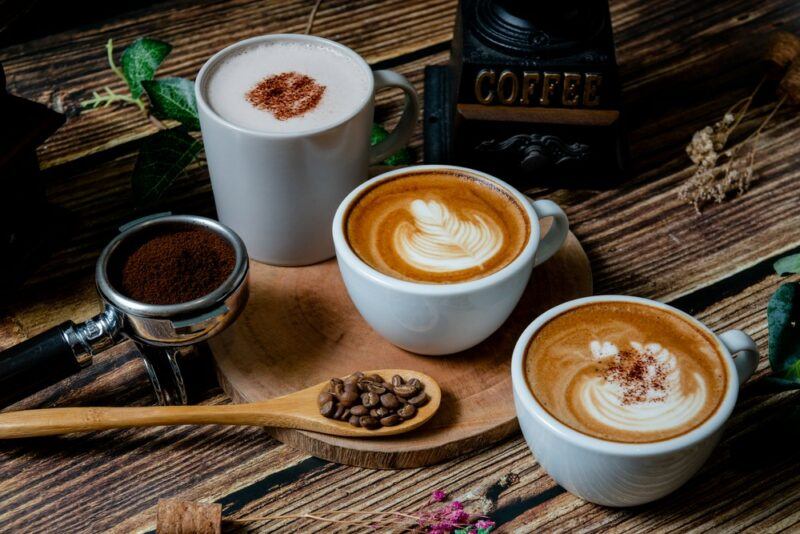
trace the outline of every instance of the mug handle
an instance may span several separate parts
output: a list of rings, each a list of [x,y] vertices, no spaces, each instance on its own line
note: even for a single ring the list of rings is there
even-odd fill
[[[569,229],[569,222],[567,216],[564,212],[555,202],[546,199],[533,201],[529,199],[531,204],[539,219],[547,217],[553,217],[554,221],[547,233],[540,241],[535,257],[534,266],[541,264],[552,256],[560,249],[567,237]]]
[[[375,92],[388,87],[397,87],[403,90],[405,94],[405,106],[399,122],[393,131],[381,142],[370,148],[369,154],[370,164],[374,164],[383,160],[407,144],[412,134],[418,120],[420,109],[418,94],[412,84],[402,75],[390,70],[373,71],[375,86]]]
[[[727,348],[733,358],[739,380],[740,385],[750,378],[755,371],[759,361],[759,352],[756,344],[750,336],[740,330],[730,330],[723,333],[718,336],[723,345]]]

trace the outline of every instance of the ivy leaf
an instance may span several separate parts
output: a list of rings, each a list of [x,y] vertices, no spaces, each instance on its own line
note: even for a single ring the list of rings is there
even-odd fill
[[[134,169],[132,177],[132,187],[136,206],[143,206],[149,204],[158,199],[189,164],[196,158],[202,147],[201,141],[193,137],[183,127],[169,130],[163,130],[146,139],[142,145]]]
[[[156,71],[173,48],[169,43],[145,37],[136,40],[124,51],[121,60],[123,73],[129,87],[131,94],[134,98],[139,98],[143,90],[141,82],[153,79]]]
[[[800,274],[800,254],[795,254],[790,256],[782,258],[776,261],[773,266],[777,274],[781,275],[790,274]]]
[[[394,166],[408,164],[412,163],[412,156],[410,151],[406,146],[388,157],[382,164]],[[373,123],[371,133],[370,142],[370,146],[373,146],[384,140],[389,135],[386,129],[382,126],[376,123]]]
[[[788,283],[780,286],[770,299],[767,309],[769,334],[769,360],[773,375],[767,378],[769,382],[782,389],[800,389],[800,283]]]
[[[193,81],[187,79],[174,77],[176,78],[161,78],[157,80],[142,81],[142,85],[147,93],[151,103],[153,114],[160,119],[173,119],[184,125],[191,130],[196,130],[200,128]]]

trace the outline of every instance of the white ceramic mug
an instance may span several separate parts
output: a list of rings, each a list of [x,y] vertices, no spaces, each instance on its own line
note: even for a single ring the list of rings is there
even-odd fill
[[[635,506],[658,499],[677,489],[699,470],[720,439],[724,426],[735,405],[740,385],[754,373],[759,359],[757,347],[749,336],[738,330],[731,330],[717,336],[695,318],[668,305],[647,299],[624,296],[594,296],[571,301],[555,307],[541,315],[523,332],[514,350],[512,361],[513,393],[518,420],[527,443],[542,468],[568,491],[590,502],[615,507]],[[557,420],[539,404],[529,389],[525,377],[524,360],[530,341],[539,329],[552,318],[572,308],[590,303],[610,301],[636,302],[669,311],[688,320],[716,340],[718,350],[723,355],[728,379],[723,401],[717,409],[703,424],[684,434],[670,439],[649,443],[624,443],[607,441],[578,432]]]
[[[201,69],[197,77],[195,89],[202,133],[219,220],[237,232],[245,243],[252,259],[276,265],[306,265],[327,259],[335,255],[329,227],[336,208],[350,191],[367,178],[368,164],[379,162],[406,144],[416,124],[419,113],[418,95],[413,87],[402,75],[386,70],[372,72],[366,62],[351,49],[329,40],[307,35],[276,34],[252,38],[234,44],[213,55]],[[222,118],[207,102],[206,85],[214,66],[230,55],[249,47],[273,41],[311,43],[332,48],[347,56],[368,73],[367,79],[370,85],[367,96],[348,117],[331,125],[300,132],[261,132],[238,126]],[[405,92],[405,107],[399,123],[386,139],[374,147],[369,146],[376,90],[397,86]]]
[[[333,238],[340,271],[351,299],[369,325],[392,343],[411,352],[430,355],[450,354],[472,347],[491,335],[508,317],[523,294],[534,266],[546,261],[561,247],[568,233],[568,218],[560,208],[550,200],[532,201],[505,182],[479,171],[446,165],[419,165],[382,174],[366,182],[347,196],[336,211],[333,224]],[[351,204],[365,190],[384,180],[424,170],[432,171],[448,169],[474,175],[497,185],[508,191],[525,211],[531,228],[528,240],[520,254],[510,263],[498,271],[482,278],[458,283],[434,284],[419,283],[393,278],[374,269],[356,255],[347,242],[345,227],[345,218]],[[554,224],[541,241],[539,218],[554,217]]]

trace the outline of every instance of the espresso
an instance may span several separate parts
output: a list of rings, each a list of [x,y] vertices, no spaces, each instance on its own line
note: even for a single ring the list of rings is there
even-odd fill
[[[204,89],[211,108],[229,122],[248,129],[271,133],[300,132],[329,126],[347,118],[363,105],[370,95],[371,74],[366,67],[333,46],[288,40],[250,46],[223,58],[213,69]]]
[[[363,261],[384,274],[399,279],[425,283],[451,283],[469,281],[490,275],[512,262],[524,248],[530,236],[530,223],[527,214],[510,192],[490,181],[465,173],[445,171],[424,171],[399,176],[379,183],[361,194],[351,205],[345,220],[345,231],[350,247]]]
[[[729,379],[722,355],[714,338],[691,322],[669,311],[638,303],[617,301],[591,303],[566,311],[547,322],[533,337],[527,349],[524,365],[528,387],[540,404],[555,418],[575,430],[604,440],[633,443],[653,442],[677,437],[699,426],[715,412],[723,400]]]

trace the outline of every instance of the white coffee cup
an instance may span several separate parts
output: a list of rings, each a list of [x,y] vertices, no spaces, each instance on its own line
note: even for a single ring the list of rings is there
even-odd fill
[[[731,330],[717,336],[701,323],[689,315],[668,305],[642,298],[612,295],[582,298],[561,304],[540,315],[521,335],[514,350],[512,361],[513,393],[518,420],[526,441],[540,465],[559,484],[572,493],[590,502],[615,507],[635,506],[661,498],[678,488],[697,472],[709,456],[721,437],[723,428],[735,405],[740,385],[752,375],[758,363],[758,350],[752,339],[742,331]],[[670,439],[649,443],[623,443],[604,440],[581,433],[560,422],[542,407],[528,388],[525,376],[524,361],[530,341],[540,328],[551,319],[567,310],[589,303],[611,301],[640,303],[671,312],[686,319],[710,335],[724,359],[728,380],[722,403],[704,423],[689,432]]]
[[[506,320],[523,294],[534,266],[546,261],[561,247],[568,233],[568,218],[560,208],[550,200],[532,201],[505,182],[481,172],[459,167],[440,165],[420,165],[384,173],[364,183],[343,200],[334,217],[333,238],[340,271],[351,299],[369,325],[392,343],[411,352],[430,355],[449,354],[470,348],[487,338]],[[365,190],[382,181],[421,171],[455,170],[493,182],[508,191],[526,212],[531,228],[528,240],[520,254],[510,263],[498,271],[483,278],[457,283],[431,284],[412,282],[391,277],[378,271],[360,259],[348,244],[344,225],[349,206]],[[539,219],[553,216],[554,224],[541,241]]]
[[[351,49],[329,40],[307,35],[277,34],[251,38],[229,46],[211,57],[200,70],[196,80],[195,88],[201,128],[219,220],[240,234],[252,259],[276,265],[307,265],[327,259],[335,255],[329,228],[336,208],[350,191],[367,178],[368,164],[381,161],[407,143],[419,117],[419,101],[415,89],[402,75],[386,70],[372,72],[366,62]],[[210,106],[206,93],[207,83],[215,66],[229,56],[247,48],[270,42],[289,42],[310,43],[332,48],[349,57],[368,74],[366,78],[370,86],[360,106],[344,119],[325,127],[299,132],[261,132],[242,127],[226,120]],[[373,147],[369,147],[375,94],[379,89],[397,87],[405,92],[405,107],[398,125],[385,140]]]

